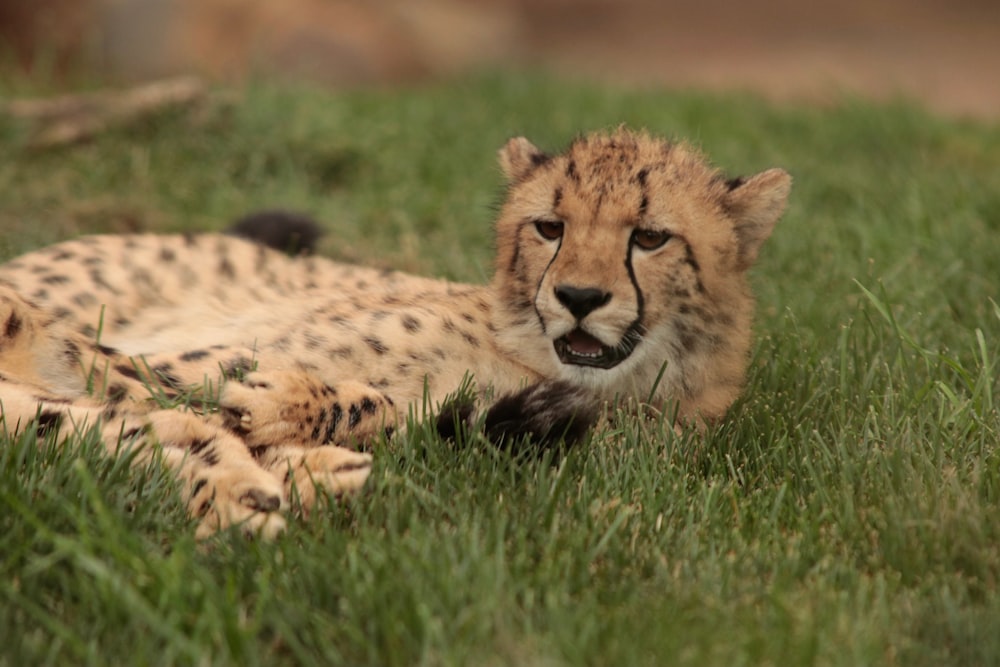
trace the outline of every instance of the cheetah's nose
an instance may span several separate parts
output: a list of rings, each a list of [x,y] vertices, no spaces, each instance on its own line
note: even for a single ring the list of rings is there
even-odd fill
[[[611,298],[611,294],[600,289],[591,287],[581,288],[568,285],[558,285],[554,291],[557,298],[579,321],[592,312],[608,303]]]

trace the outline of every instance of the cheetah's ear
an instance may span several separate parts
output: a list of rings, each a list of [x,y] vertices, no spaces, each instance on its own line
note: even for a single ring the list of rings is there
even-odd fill
[[[524,137],[516,137],[509,140],[498,152],[499,163],[509,183],[519,181],[529,174],[534,168],[547,161],[549,157]]]
[[[735,222],[734,229],[738,245],[737,269],[743,271],[753,265],[757,258],[761,245],[770,235],[776,223],[785,209],[791,186],[792,179],[788,173],[781,169],[773,168],[744,179],[735,179],[729,182],[729,191],[723,196],[723,205]]]

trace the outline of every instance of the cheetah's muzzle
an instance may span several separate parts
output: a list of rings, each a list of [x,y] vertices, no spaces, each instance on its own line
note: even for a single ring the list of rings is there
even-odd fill
[[[595,337],[578,327],[567,334],[554,341],[554,348],[561,362],[566,364],[607,369],[613,368],[629,357],[641,340],[641,334],[637,325],[633,325],[626,333],[619,344],[615,346],[607,346]]]

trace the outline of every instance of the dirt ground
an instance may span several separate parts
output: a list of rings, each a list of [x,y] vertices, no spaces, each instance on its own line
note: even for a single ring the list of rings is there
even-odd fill
[[[531,48],[560,70],[585,72],[608,79],[642,83],[650,82],[718,89],[750,89],[776,99],[827,100],[847,92],[881,100],[902,96],[921,100],[940,113],[995,119],[1000,117],[1000,3],[996,0],[843,0],[827,3],[793,0],[738,2],[731,0],[628,1],[617,8],[614,2],[594,2],[587,14],[574,14],[570,0],[543,4],[531,35]]]
[[[14,53],[29,72],[42,51],[64,69],[83,64],[125,81],[197,71],[214,78],[237,79],[262,70],[337,86],[413,81],[506,64],[544,68],[575,76],[630,84],[752,90],[777,100],[829,101],[847,93],[881,100],[902,97],[920,100],[939,113],[993,120],[1000,118],[1000,0],[840,0],[834,4],[793,0],[491,0],[281,0],[39,0],[29,6],[17,0],[0,0],[0,49]]]

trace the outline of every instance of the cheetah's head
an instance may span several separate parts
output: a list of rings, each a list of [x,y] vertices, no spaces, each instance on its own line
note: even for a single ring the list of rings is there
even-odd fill
[[[727,179],[690,147],[622,129],[608,135],[598,134],[577,139],[562,155],[546,155],[524,138],[511,139],[500,151],[500,164],[510,184],[497,224],[497,262],[493,286],[501,303],[500,342],[514,355],[541,374],[589,386],[606,395],[625,394],[646,400],[657,383],[660,398],[692,398],[715,380],[739,386],[747,358],[752,303],[745,275],[784,209],[792,181],[786,172],[774,168],[745,179]]]

